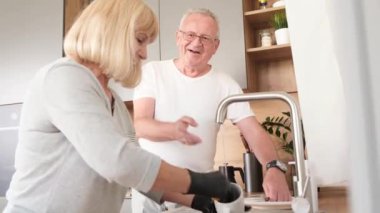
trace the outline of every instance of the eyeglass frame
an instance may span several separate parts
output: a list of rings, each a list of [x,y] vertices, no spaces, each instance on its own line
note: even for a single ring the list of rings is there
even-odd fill
[[[199,35],[194,32],[190,31],[186,31],[178,30],[178,32],[182,33],[183,37],[186,41],[190,41],[191,42],[195,40],[196,38],[200,38],[199,39],[202,44],[210,44],[214,42],[215,41],[219,40],[219,38],[210,36],[211,35],[205,35],[203,34]]]

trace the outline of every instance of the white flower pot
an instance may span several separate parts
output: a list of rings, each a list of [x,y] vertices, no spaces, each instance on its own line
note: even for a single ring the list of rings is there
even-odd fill
[[[285,1],[283,0],[279,0],[277,1],[274,3],[273,3],[272,7],[278,7],[285,6]]]
[[[283,29],[279,29],[275,31],[275,36],[277,45],[285,44],[290,43],[289,34],[288,28],[281,28]]]

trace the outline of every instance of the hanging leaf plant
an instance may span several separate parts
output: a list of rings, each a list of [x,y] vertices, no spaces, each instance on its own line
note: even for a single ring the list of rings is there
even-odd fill
[[[264,129],[270,134],[280,139],[281,147],[284,151],[292,155],[293,155],[294,149],[293,144],[291,124],[290,112],[282,112],[282,116],[268,116],[261,124]]]

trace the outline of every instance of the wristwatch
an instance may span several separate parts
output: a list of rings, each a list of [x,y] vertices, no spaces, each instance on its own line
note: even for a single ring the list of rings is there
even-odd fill
[[[287,169],[287,165],[283,162],[279,160],[274,160],[270,161],[270,162],[266,164],[266,168],[267,170],[271,168],[276,168],[283,172],[283,173],[287,173],[285,172],[289,169]]]

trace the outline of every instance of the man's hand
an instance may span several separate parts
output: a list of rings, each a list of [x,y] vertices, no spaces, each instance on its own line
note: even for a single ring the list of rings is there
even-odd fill
[[[192,118],[187,116],[184,116],[182,117],[174,123],[174,137],[173,139],[177,140],[187,145],[193,145],[197,144],[201,142],[201,138],[196,135],[193,134],[187,131],[189,126],[195,127],[198,125],[196,121]]]
[[[264,176],[263,186],[266,197],[268,197],[270,201],[290,201],[291,197],[287,182],[286,181],[285,174],[281,171],[275,168],[270,168],[272,169],[267,170],[265,177]]]

